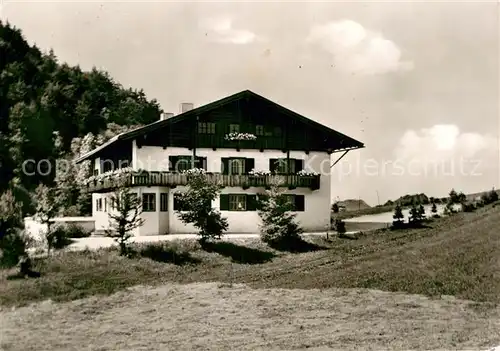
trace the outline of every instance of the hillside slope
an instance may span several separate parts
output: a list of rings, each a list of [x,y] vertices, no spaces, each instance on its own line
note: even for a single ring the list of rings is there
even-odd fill
[[[259,287],[316,288],[342,287],[355,288],[367,288],[414,293],[454,295],[463,298],[479,301],[500,301],[500,232],[497,227],[500,222],[500,206],[481,209],[474,213],[460,213],[448,218],[443,218],[431,224],[431,228],[417,230],[389,231],[367,235],[358,240],[341,240],[330,250],[311,253],[283,262],[274,262],[256,272],[249,270],[242,270],[236,280],[251,283]]]
[[[0,348],[7,350],[67,350],[85,344],[119,350],[126,344],[138,349],[170,348],[185,349],[210,346],[213,350],[295,349],[308,349],[363,350],[383,349],[388,350],[422,349],[435,350],[487,350],[500,342],[500,308],[493,305],[500,302],[500,206],[491,206],[474,213],[462,213],[435,221],[426,230],[384,231],[365,235],[358,240],[315,238],[327,249],[297,254],[271,252],[258,242],[222,243],[212,251],[196,250],[194,242],[182,241],[171,246],[184,245],[193,256],[189,258],[191,264],[183,264],[181,254],[176,264],[169,264],[166,258],[131,260],[104,250],[55,255],[43,261],[44,273],[40,279],[21,281],[3,280],[0,271],[0,305],[14,305],[48,298],[52,300],[21,308],[0,310],[0,318],[7,326]],[[465,300],[450,298],[427,298],[420,295],[376,291],[389,290],[428,295],[454,295]],[[64,303],[54,302],[98,294],[108,295],[119,290],[114,296],[100,296]],[[208,325],[215,333],[204,333]],[[209,281],[230,283],[200,284]],[[246,283],[252,288],[234,283]],[[171,282],[192,283],[178,285]]]
[[[93,259],[88,262],[88,253],[67,253],[57,258],[41,262],[38,268],[43,270],[43,279],[25,281],[21,284],[6,279],[7,272],[0,274],[0,305],[10,305],[48,298],[55,300],[65,300],[97,293],[108,294],[133,285],[157,285],[174,282],[186,283],[197,282],[213,282],[246,283],[255,288],[290,288],[313,289],[336,288],[365,288],[430,295],[451,295],[469,300],[480,301],[500,302],[500,232],[497,227],[500,220],[500,206],[489,206],[472,213],[460,213],[430,222],[429,228],[397,231],[385,230],[365,234],[357,240],[340,239],[336,236],[327,241],[323,235],[309,238],[320,246],[303,253],[289,253],[273,251],[257,239],[234,242],[220,242],[204,250],[194,241],[173,242],[162,257],[151,256],[153,260],[128,260],[126,265],[114,251],[102,250],[92,254]],[[79,287],[74,287],[73,281],[80,281]],[[170,258],[175,257],[174,264],[168,264]]]
[[[345,207],[345,211],[349,212],[350,211],[356,211],[371,208],[364,200],[359,199],[347,199],[345,200],[339,201],[336,203],[340,206],[344,206]]]

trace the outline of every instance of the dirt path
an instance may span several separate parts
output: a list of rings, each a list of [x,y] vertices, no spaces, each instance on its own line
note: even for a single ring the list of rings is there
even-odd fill
[[[486,350],[500,343],[500,309],[479,310],[476,303],[452,299],[431,300],[423,296],[350,289],[305,290],[267,289],[252,289],[244,285],[224,286],[217,283],[198,283],[185,285],[171,284],[155,288],[138,287],[107,297],[96,297],[59,304],[47,302],[12,310],[6,309],[0,312],[0,349],[7,351],[12,350],[185,350],[189,349],[210,350],[302,349],[373,350]]]

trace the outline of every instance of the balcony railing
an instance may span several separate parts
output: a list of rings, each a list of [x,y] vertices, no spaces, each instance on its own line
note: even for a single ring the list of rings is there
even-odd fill
[[[160,186],[169,187],[184,186],[188,184],[189,180],[192,175],[168,172],[143,172],[135,174],[126,174],[120,176],[120,180],[112,177],[88,182],[86,186],[86,191],[91,192],[107,192],[117,188],[120,183],[126,186]],[[273,175],[228,175],[217,173],[205,173],[209,180],[219,182],[222,186],[229,187],[241,187],[244,189],[251,187],[261,187],[268,188],[271,184]],[[313,190],[319,189],[320,183],[320,175],[278,175],[282,186],[290,188],[309,188]]]

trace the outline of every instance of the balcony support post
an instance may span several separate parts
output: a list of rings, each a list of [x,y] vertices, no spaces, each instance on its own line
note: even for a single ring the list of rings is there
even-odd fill
[[[351,150],[346,150],[330,167],[331,168],[332,168],[350,151]]]
[[[194,132],[193,139],[193,151],[191,163],[191,168],[195,168],[196,153],[198,129],[199,120],[199,116],[196,117],[195,127],[193,128]]]

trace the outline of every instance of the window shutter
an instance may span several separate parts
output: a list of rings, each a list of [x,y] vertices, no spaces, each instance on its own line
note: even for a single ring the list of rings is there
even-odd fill
[[[168,210],[168,193],[160,193],[160,212],[167,212]]]
[[[178,158],[177,156],[169,156],[169,171],[176,171],[175,167],[176,167],[177,162]]]
[[[227,158],[221,158],[221,173],[226,175],[229,174],[229,159]]]
[[[228,211],[229,209],[229,195],[227,194],[221,194],[220,197],[220,206],[219,206],[221,211]]]
[[[248,158],[246,159],[245,160],[245,173],[247,173],[248,174],[251,170],[255,168],[255,162],[254,158]]]
[[[303,195],[295,195],[295,211],[305,211],[305,196]]]
[[[274,173],[276,169],[277,165],[276,159],[270,159],[269,162],[269,169],[271,173]]]
[[[295,173],[297,173],[302,170],[303,170],[303,166],[304,160],[300,159],[296,159],[294,160],[295,162]]]
[[[247,194],[246,197],[246,205],[247,211],[254,211],[256,210],[258,206],[257,201],[257,196],[253,194]]]

